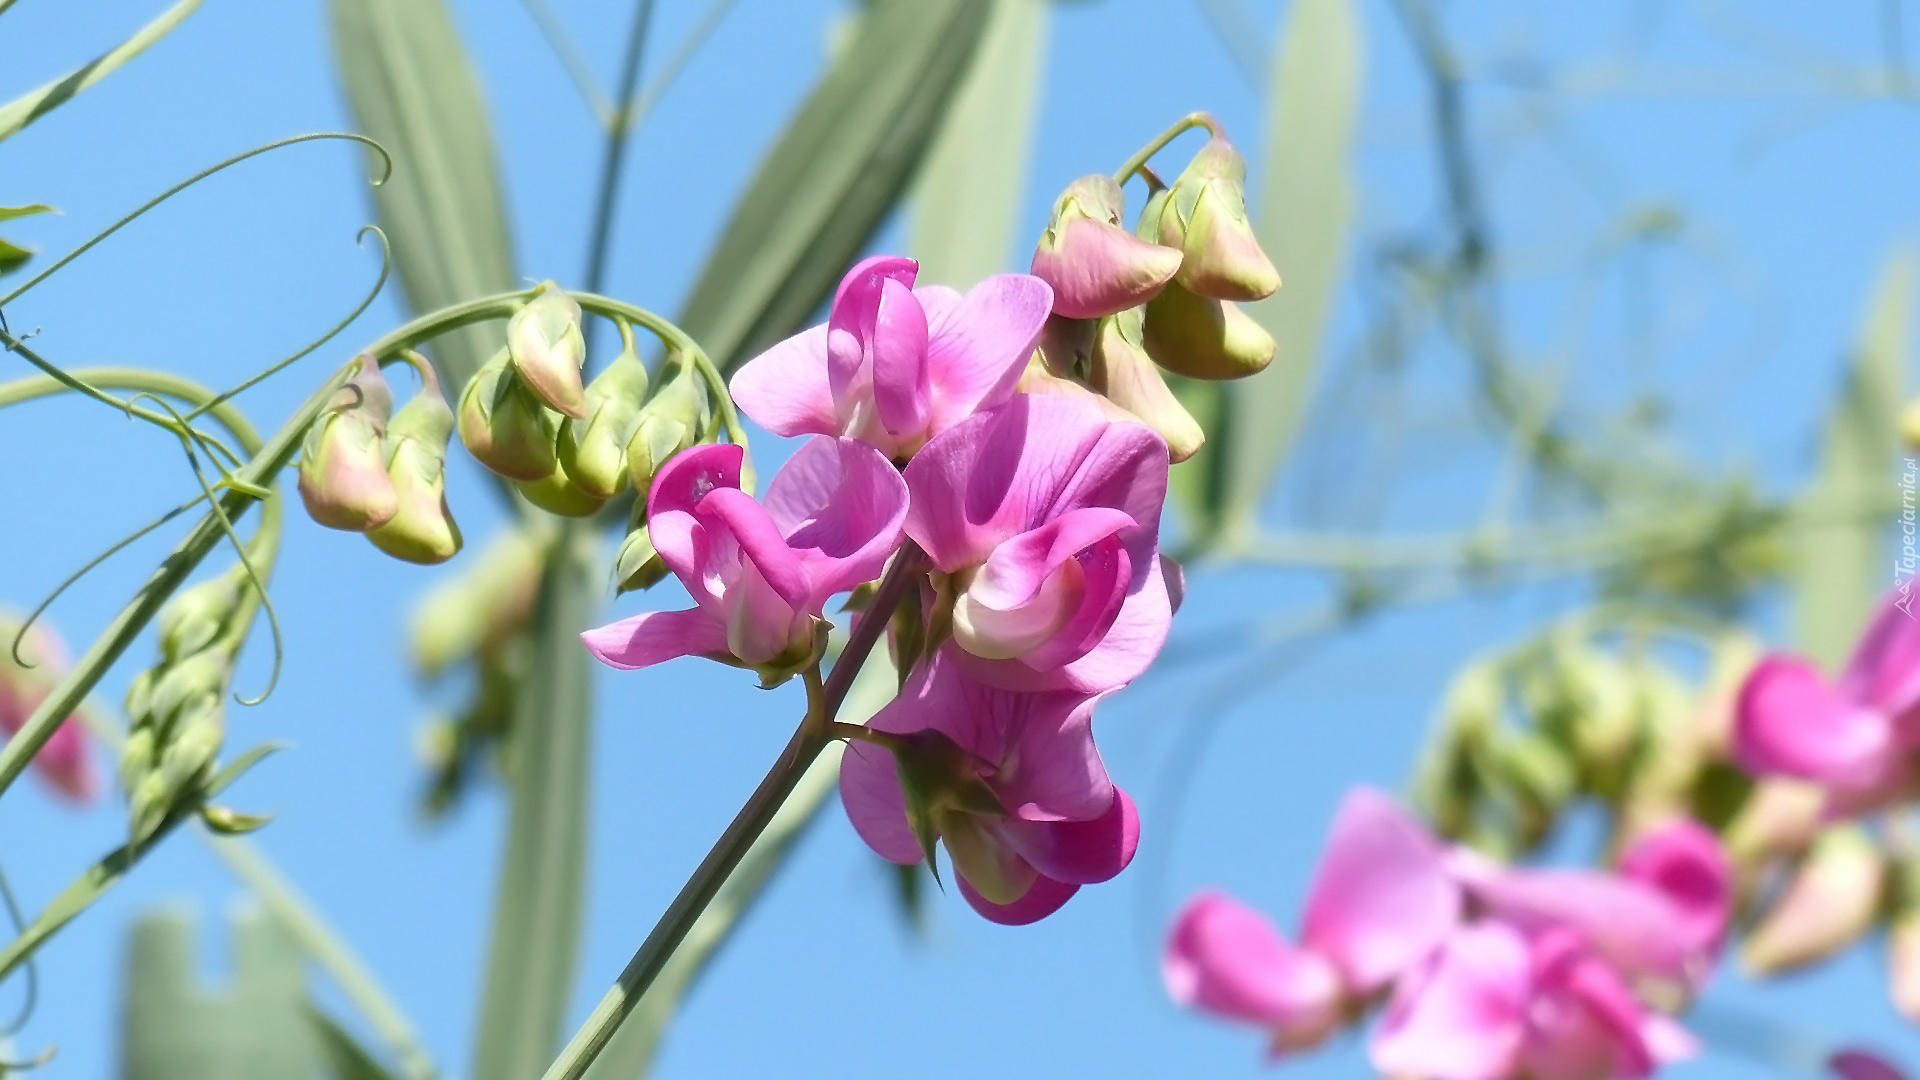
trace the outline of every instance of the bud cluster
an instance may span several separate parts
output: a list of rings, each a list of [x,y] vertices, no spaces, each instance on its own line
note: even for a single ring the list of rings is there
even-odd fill
[[[1167,441],[1174,462],[1190,457],[1204,443],[1204,432],[1171,391],[1162,372],[1208,381],[1238,379],[1258,373],[1273,360],[1276,342],[1239,304],[1266,298],[1279,288],[1281,279],[1254,234],[1244,203],[1245,161],[1213,120],[1202,118],[1212,136],[1169,188],[1142,166],[1150,194],[1132,233],[1124,227],[1125,197],[1117,180],[1098,174],[1077,179],[1059,198],[1033,259],[1031,272],[1054,288],[1054,308],[1040,343],[1040,359],[1023,384],[1030,390],[1064,390],[1077,383],[1148,424]]]

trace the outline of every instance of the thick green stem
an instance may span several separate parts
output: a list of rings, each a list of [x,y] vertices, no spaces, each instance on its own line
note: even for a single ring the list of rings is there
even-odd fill
[[[1205,112],[1196,112],[1187,115],[1172,125],[1130,157],[1113,176],[1115,182],[1122,185],[1145,166],[1151,158],[1181,134],[1195,127],[1205,127],[1212,131],[1216,128],[1214,120]]]

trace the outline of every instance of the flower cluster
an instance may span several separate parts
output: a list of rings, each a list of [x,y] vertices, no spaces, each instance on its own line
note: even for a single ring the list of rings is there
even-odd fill
[[[1169,461],[1165,442],[1149,428],[1082,397],[1015,392],[1056,299],[1046,282],[1024,273],[993,276],[966,293],[916,283],[917,263],[884,255],[859,262],[839,285],[827,323],[783,341],[741,368],[730,388],[745,413],[776,434],[811,437],[773,478],[762,501],[742,490],[738,446],[698,445],[671,458],[652,480],[645,511],[651,545],[696,601],[692,609],[636,615],[583,635],[593,655],[618,668],[698,654],[756,670],[769,686],[808,668],[822,657],[827,599],[887,575],[889,603],[862,616],[885,619],[904,682],[900,694],[863,728],[842,761],[842,799],[859,834],[884,858],[913,865],[944,842],[962,895],[988,919],[1017,925],[1054,912],[1081,886],[1114,877],[1131,861],[1139,828],[1132,800],[1107,776],[1091,737],[1096,702],[1142,673],[1167,637],[1178,576],[1157,550]]]
[[[1308,895],[1299,946],[1290,943],[1259,913],[1220,893],[1201,894],[1178,917],[1163,958],[1164,977],[1175,1000],[1271,1031],[1275,1054],[1311,1049],[1375,1005],[1385,1004],[1368,1046],[1371,1063],[1384,1074],[1426,1080],[1599,1080],[1650,1075],[1659,1064],[1689,1055],[1693,1039],[1653,1003],[1673,1005],[1694,991],[1709,973],[1729,918],[1734,890],[1729,865],[1713,834],[1683,818],[1649,832],[1628,849],[1617,872],[1507,867],[1464,848],[1446,848],[1384,795],[1364,789],[1351,793],[1337,814],[1325,854]]]

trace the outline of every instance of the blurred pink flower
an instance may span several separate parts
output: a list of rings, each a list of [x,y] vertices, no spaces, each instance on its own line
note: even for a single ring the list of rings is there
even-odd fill
[[[1052,305],[1052,292],[1041,279],[1020,273],[991,276],[964,295],[942,286],[913,287],[919,264],[901,256],[874,256],[857,263],[839,283],[827,323],[785,339],[742,366],[729,385],[741,409],[769,431],[786,436],[814,433],[859,438],[895,459],[911,455],[929,439],[1011,395]]]
[[[35,667],[24,668],[14,662],[12,645],[19,626],[18,620],[0,614],[0,730],[10,737],[19,731],[52,690],[57,679],[70,662],[65,646],[55,635],[36,625],[26,633],[19,653]],[[77,714],[63,721],[34,757],[34,768],[59,794],[76,803],[90,804],[99,797],[103,781],[90,752],[90,741]]]

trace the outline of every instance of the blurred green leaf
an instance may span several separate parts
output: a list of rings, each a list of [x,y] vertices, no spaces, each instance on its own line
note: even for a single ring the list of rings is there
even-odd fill
[[[759,167],[697,280],[679,323],[728,372],[760,349],[797,330],[816,311],[889,212],[917,167],[966,69],[987,22],[989,0],[876,0],[861,17],[855,38],[833,64]]]
[[[223,989],[209,990],[199,983],[194,919],[181,911],[162,911],[143,916],[135,926],[127,971],[122,1038],[122,1080],[311,1080],[320,1069],[319,1048],[304,1012],[306,993],[301,953],[282,926],[262,912],[240,914],[227,921],[233,938],[231,975]]]
[[[394,1075],[388,1070],[355,1038],[329,1016],[316,1008],[308,1007],[306,1014],[317,1035],[320,1047],[334,1080],[395,1080]]]
[[[1793,593],[1795,643],[1803,651],[1835,671],[1880,596],[1893,585],[1885,514],[1870,512],[1898,494],[1896,466],[1900,453],[1899,412],[1905,393],[1912,346],[1915,269],[1913,253],[1903,248],[1890,255],[1869,299],[1847,377],[1828,420],[1817,475],[1810,484],[1808,502],[1818,519],[1795,533],[1788,579]]]
[[[0,238],[0,275],[12,272],[31,260],[33,251]]]
[[[1263,187],[1258,198],[1256,233],[1286,282],[1277,294],[1250,307],[1250,312],[1278,342],[1277,356],[1270,370],[1226,390],[1235,419],[1224,440],[1221,524],[1231,533],[1246,534],[1256,526],[1260,505],[1292,448],[1311,392],[1339,282],[1355,198],[1350,166],[1361,108],[1363,40],[1352,0],[1297,0],[1283,30],[1271,85]]]
[[[374,192],[379,221],[391,241],[394,261],[411,310],[418,314],[488,294],[511,290],[517,285],[492,136],[480,87],[443,0],[331,0],[334,46],[341,81],[359,128],[392,153],[393,176]],[[455,401],[470,376],[502,344],[501,330],[483,325],[438,338],[431,349]]]
[[[912,252],[921,264],[920,281],[950,285],[964,290],[987,276],[1008,270],[1022,212],[1045,53],[1049,10],[1044,0],[992,0],[992,11],[978,49],[927,154],[914,193]]]
[[[40,117],[96,83],[163,37],[200,6],[202,0],[180,0],[120,45],[64,76],[54,80],[0,107],[0,141],[10,137]]]
[[[591,712],[589,657],[577,638],[581,629],[592,624],[605,589],[604,566],[598,544],[589,530],[570,524],[554,541],[528,631],[532,653],[514,702],[508,747],[512,801],[506,850],[501,865],[473,1073],[476,1080],[520,1080],[541,1075],[558,1051],[577,964],[587,837],[588,765]]]

